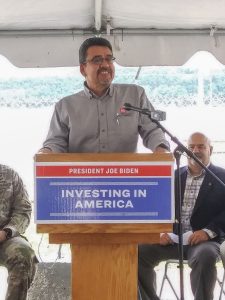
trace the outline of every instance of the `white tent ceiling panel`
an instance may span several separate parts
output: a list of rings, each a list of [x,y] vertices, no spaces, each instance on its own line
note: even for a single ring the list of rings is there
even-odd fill
[[[0,0],[0,5],[1,9],[0,14],[0,30],[11,30],[54,29],[88,28],[93,27],[94,17],[94,1],[86,0],[79,1],[75,0],[41,0],[37,1],[33,0],[19,0],[21,1],[13,0]]]
[[[151,65],[155,66],[159,65],[163,66],[169,65],[173,66],[183,65],[192,56],[198,51],[207,51],[214,54],[214,55],[220,62],[225,64],[225,58],[224,54],[225,48],[225,36],[215,39],[205,35],[186,35],[182,36],[174,35],[156,35],[151,36],[141,36],[143,37],[135,36],[129,37],[129,39],[126,43],[126,37],[122,41],[121,37],[115,39],[114,47],[115,58],[116,56],[118,64],[129,66],[136,66]],[[130,55],[134,60],[130,60]],[[135,45],[132,47],[129,45]],[[126,54],[129,53],[129,56]]]
[[[111,25],[115,28],[145,28],[168,29],[196,29],[209,28],[213,25],[215,25],[219,28],[225,28],[225,20],[224,16],[225,8],[225,1],[221,0],[217,1],[217,0],[212,1],[206,0],[190,0],[186,1],[182,0],[144,0],[138,1],[106,0],[103,6],[103,15],[112,17],[112,21]]]
[[[37,1],[31,0],[0,0],[0,54],[5,55],[15,66],[26,67],[71,66],[78,64],[78,49],[82,41],[89,36],[101,35],[111,40],[118,63],[122,65],[132,66],[147,65],[183,65],[196,51],[203,50],[211,52],[221,63],[225,63],[225,0],[191,0],[187,1],[179,0],[80,0],[41,0]]]
[[[181,35],[174,34],[140,35],[123,35],[120,33],[114,33],[112,36],[102,35],[110,40],[113,46],[114,54],[118,63],[125,66],[164,65],[183,65],[192,55],[198,51],[208,51],[214,55],[221,63],[225,64],[225,35],[210,38],[209,34]],[[70,34],[54,35],[49,33],[49,35],[23,35],[15,37],[6,36],[1,38],[0,53],[6,57],[15,65],[19,67],[54,67],[73,66],[79,64],[78,57],[78,52],[79,46],[85,39],[92,35],[77,35],[73,36]]]

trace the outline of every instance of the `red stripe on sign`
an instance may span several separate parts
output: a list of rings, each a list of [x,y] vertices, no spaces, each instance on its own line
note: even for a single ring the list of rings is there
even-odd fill
[[[96,177],[119,176],[123,176],[127,177],[129,176],[133,177],[142,176],[172,176],[172,165],[145,165],[147,166],[140,165],[112,166],[95,166],[91,165],[89,166],[36,166],[36,176],[39,177],[64,177],[62,176],[69,177]]]

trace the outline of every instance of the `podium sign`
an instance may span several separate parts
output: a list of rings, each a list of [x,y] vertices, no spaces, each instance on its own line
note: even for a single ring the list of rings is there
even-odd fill
[[[72,263],[71,268],[72,300],[102,299],[107,300],[137,300],[137,284],[138,244],[159,242],[160,232],[171,232],[174,215],[173,192],[173,157],[170,153],[158,154],[109,153],[87,154],[64,154],[40,154],[36,156],[35,172],[36,194],[35,213],[38,233],[49,233],[49,242],[58,244],[67,243],[71,244]]]
[[[84,161],[70,162],[36,162],[35,168],[36,178],[35,220],[37,224],[58,223],[166,223],[170,223],[174,222],[173,171],[173,163],[170,161],[133,161],[126,162],[122,161],[113,162],[109,161],[88,162]]]

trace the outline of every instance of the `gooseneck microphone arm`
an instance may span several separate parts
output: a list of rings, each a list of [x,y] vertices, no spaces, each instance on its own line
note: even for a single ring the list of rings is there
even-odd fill
[[[180,300],[184,300],[184,287],[183,264],[183,229],[181,216],[182,210],[182,199],[181,190],[180,165],[180,159],[181,155],[185,152],[189,158],[194,159],[201,167],[221,184],[225,189],[225,184],[210,170],[195,156],[193,152],[186,147],[174,136],[159,122],[159,118],[155,118],[153,113],[147,109],[143,109],[133,106],[129,103],[125,103],[123,107],[125,110],[129,110],[136,111],[142,114],[148,115],[152,122],[154,122],[157,126],[159,128],[170,137],[173,142],[177,145],[173,153],[176,160],[177,170],[177,178],[178,178],[176,186],[177,206],[178,207],[177,214],[178,231],[179,243],[178,250],[179,248],[179,261],[180,283]]]
[[[151,111],[150,111],[147,109],[142,109],[138,107],[133,106],[129,103],[125,103],[123,106],[124,109],[128,111],[130,110],[139,112],[146,115],[151,115]]]
[[[176,152],[178,151],[182,153],[185,152],[189,158],[193,158],[204,170],[210,174],[225,188],[225,184],[210,170],[195,156],[195,154],[182,144],[177,137],[173,136],[159,121],[159,120],[153,117],[154,113],[154,112],[147,109],[143,109],[138,107],[133,106],[129,103],[125,103],[123,106],[124,109],[128,111],[130,110],[139,112],[139,113],[143,114],[148,115],[152,122],[154,122],[158,127],[162,129],[163,132],[167,134],[170,138],[177,146],[174,152]],[[154,111],[156,112],[158,112],[159,111]]]
[[[123,107],[124,109],[128,111],[131,110],[139,112],[142,114],[148,115],[150,118],[155,120],[162,121],[166,119],[166,113],[164,111],[156,110],[151,111],[147,109],[142,109],[138,107],[133,106],[129,103],[125,103]]]

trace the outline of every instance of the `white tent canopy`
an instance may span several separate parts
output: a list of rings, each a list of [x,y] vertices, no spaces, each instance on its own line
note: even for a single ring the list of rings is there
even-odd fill
[[[24,0],[0,0],[0,54],[5,56],[15,65],[21,67],[46,67],[78,65],[78,49],[83,40],[94,35],[100,35],[109,39],[112,43],[114,50],[114,54],[119,64],[127,66],[158,65],[183,65],[195,52],[203,50],[211,52],[221,63],[225,64],[225,0],[131,0]]]

